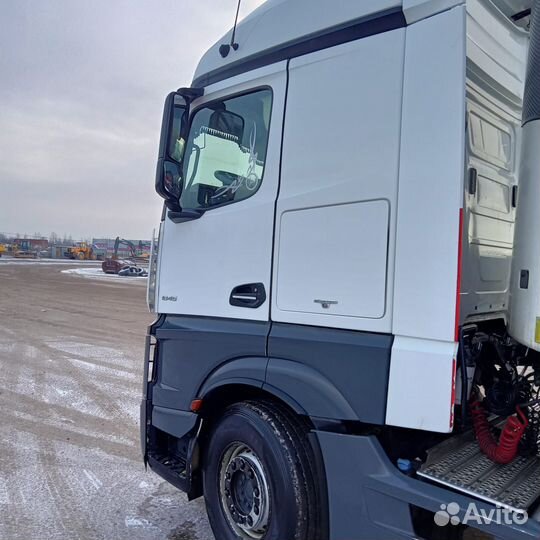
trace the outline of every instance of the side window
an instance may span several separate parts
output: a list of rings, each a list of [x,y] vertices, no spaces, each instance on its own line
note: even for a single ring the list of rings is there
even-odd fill
[[[180,199],[180,206],[185,209],[206,209],[246,199],[257,191],[262,181],[265,163],[272,102],[272,92],[268,88],[228,99],[212,102],[197,110],[192,117],[190,130],[184,154],[183,169],[183,189]]]

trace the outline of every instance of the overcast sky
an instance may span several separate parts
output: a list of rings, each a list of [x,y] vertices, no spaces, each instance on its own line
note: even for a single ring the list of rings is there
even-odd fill
[[[237,0],[1,0],[0,5],[0,215],[0,232],[71,234],[75,237],[110,237],[149,238],[159,219],[161,203],[153,188],[159,131],[164,98],[169,91],[190,84],[199,57],[233,25]],[[242,0],[241,17],[247,14],[263,0]]]

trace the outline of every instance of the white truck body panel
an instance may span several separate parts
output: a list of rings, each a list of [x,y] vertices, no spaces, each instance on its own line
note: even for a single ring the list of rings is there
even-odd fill
[[[457,343],[437,341],[396,336],[393,343],[389,384],[386,423],[391,425],[438,432],[451,432],[453,427],[453,415],[452,398],[455,386],[455,360],[457,349]]]
[[[406,46],[401,156],[399,182],[393,332],[396,336],[392,350],[386,421],[391,425],[448,432],[453,428],[452,382],[455,359],[456,308],[458,279],[458,253],[463,186],[465,134],[464,128],[465,102],[465,7],[458,7],[434,18],[421,21],[408,29]]]
[[[195,72],[194,79],[251,57],[263,51],[271,51],[283,46],[292,44],[307,36],[315,37],[321,32],[330,29],[338,29],[355,21],[360,21],[391,10],[402,10],[409,24],[464,3],[464,0],[361,0],[339,0],[331,3],[306,0],[287,1],[283,0],[268,0],[238,24],[235,35],[235,40],[242,45],[223,59],[218,51],[220,45],[230,43],[232,30],[226,34],[204,54]]]
[[[464,128],[465,106],[465,8],[457,7],[434,18],[424,20],[408,28],[406,46],[399,184],[393,332],[397,335],[454,342],[460,212],[463,196],[465,132]]]
[[[540,121],[536,120],[525,125],[523,129],[523,155],[527,156],[527,160],[521,160],[520,175],[524,180],[520,186],[519,200],[521,219],[517,228],[515,256],[513,262],[513,268],[511,290],[509,331],[513,337],[529,347],[540,351],[540,281],[538,277],[540,254],[538,201],[540,200],[540,183],[537,178],[540,170]],[[527,287],[521,283],[521,275],[523,271],[528,271]]]
[[[381,319],[385,316],[388,239],[389,205],[387,200],[374,200],[286,211],[281,215],[279,251],[277,263],[276,303],[282,320],[288,320],[286,312],[306,315],[306,322],[311,321],[309,313],[319,317],[326,312],[329,317],[358,317],[372,319]],[[325,224],[324,231],[320,230],[321,222]],[[330,319],[327,324],[335,324]]]
[[[272,319],[281,322],[384,332],[391,331],[392,281],[386,270],[393,267],[403,62],[405,31],[400,29],[315,53],[291,61],[282,163],[281,184],[276,217],[276,251],[272,305]],[[326,308],[315,300],[336,301]]]
[[[403,0],[403,10],[408,24],[412,24],[421,20],[429,17],[436,13],[442,12],[463,4],[465,0]]]
[[[217,50],[222,43],[230,43],[232,30],[228,33],[204,54],[195,72],[195,80],[199,77],[229,64],[240,61],[263,51],[270,51],[279,46],[299,40],[302,36],[313,35],[333,27],[339,28],[343,24],[394,8],[401,8],[400,0],[345,0],[334,1],[331,6],[324,2],[313,2],[309,0],[297,0],[293,2],[281,0],[268,0],[239,23],[236,30],[236,41],[242,44],[238,50],[223,59]]]
[[[469,78],[482,77],[490,83],[489,94],[499,93],[512,103],[517,116],[521,117],[520,109],[522,100],[526,63],[526,53],[528,45],[528,33],[516,26],[491,3],[479,0],[467,0],[467,52],[469,71]],[[514,13],[520,10],[515,8]]]
[[[433,431],[452,431],[452,389],[445,378],[431,373],[434,363],[447,373],[451,372],[455,359],[454,335],[456,323],[497,316],[505,318],[507,313],[515,214],[512,204],[512,187],[518,183],[516,159],[520,141],[519,119],[525,72],[527,34],[512,23],[493,5],[475,0],[468,0],[467,6],[454,9],[411,26],[407,32],[399,196],[393,332],[396,336],[392,352],[387,418],[387,424],[423,429],[428,402]],[[453,321],[449,305],[456,305],[458,242],[452,233],[459,230],[459,209],[464,206],[463,219],[460,312]],[[403,346],[402,335],[439,340],[442,348],[429,359],[430,342],[418,347],[419,355],[413,359],[410,354],[411,342]],[[478,170],[476,193],[468,193],[468,167]],[[452,44],[455,37],[466,29],[467,40]],[[440,184],[431,177],[432,169],[442,176]],[[416,206],[419,192],[423,201],[421,213]],[[466,132],[462,121],[466,113],[468,128]],[[465,87],[467,91],[467,113],[465,109]],[[426,252],[430,254],[428,263],[424,265]],[[423,396],[414,401],[409,396]],[[399,381],[406,381],[405,390]]]
[[[514,235],[515,209],[513,205],[513,190],[517,183],[516,151],[520,132],[519,124],[502,103],[498,106],[493,101],[486,101],[484,90],[468,85],[468,139],[467,143],[469,170],[476,176],[474,189],[467,185],[465,191],[465,239],[463,247],[463,272],[461,300],[461,312],[464,318],[492,316],[493,313],[505,314],[508,310],[508,292]],[[475,181],[467,177],[467,182]]]
[[[269,301],[258,309],[248,310],[230,305],[229,298],[234,287],[246,283],[263,283],[266,290],[270,289],[274,212],[278,185],[281,144],[281,128],[284,112],[286,78],[284,63],[278,63],[228,80],[225,89],[223,84],[217,84],[207,90],[205,96],[194,102],[193,108],[215,99],[259,87],[270,86],[273,92],[271,124],[263,182],[255,195],[241,202],[216,208],[206,214],[203,219],[179,224],[165,218],[162,230],[159,271],[160,275],[157,299],[157,310],[162,313],[198,315],[256,320],[269,320]],[[164,253],[167,259],[164,265]]]
[[[521,111],[528,42],[528,34],[514,24],[493,5],[479,0],[469,0],[467,6],[467,93],[468,109],[467,166],[477,171],[476,192],[472,194],[469,186],[465,187],[465,206],[462,285],[461,290],[461,321],[483,319],[496,316],[507,318],[509,306],[509,290],[514,238],[514,225],[516,214],[513,199],[518,182],[519,155],[521,140]],[[515,13],[524,8],[522,4],[510,7],[508,2],[498,2],[507,13]]]

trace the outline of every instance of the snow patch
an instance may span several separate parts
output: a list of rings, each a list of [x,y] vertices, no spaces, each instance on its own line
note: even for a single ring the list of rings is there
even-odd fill
[[[95,490],[98,491],[102,486],[103,485],[101,481],[94,473],[86,469],[83,469],[83,472],[86,477]]]
[[[9,490],[8,492],[7,484],[4,478],[0,478],[0,505],[9,505],[10,503]]]
[[[151,523],[151,522],[146,519],[135,516],[129,516],[125,518],[125,523],[126,527],[145,528],[150,528],[155,526]]]
[[[126,356],[123,352],[111,347],[83,343],[76,341],[63,341],[52,339],[47,339],[43,341],[51,348],[55,350],[69,354],[74,354],[83,358],[90,359],[97,359],[109,361],[115,366],[126,361]]]
[[[86,278],[95,279],[99,279],[104,281],[121,282],[143,282],[148,278],[137,276],[121,276],[113,274],[105,274],[101,268],[70,268],[72,269],[61,270],[62,273],[69,274],[75,274]]]
[[[54,259],[48,258],[26,259],[2,256],[0,259],[0,265],[70,265],[85,265],[85,266],[102,264],[98,261],[93,260],[87,261],[82,261],[67,259]]]

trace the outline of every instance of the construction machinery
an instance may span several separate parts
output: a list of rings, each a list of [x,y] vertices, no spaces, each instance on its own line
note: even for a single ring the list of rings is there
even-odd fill
[[[132,258],[135,262],[139,262],[148,263],[150,255],[149,249],[151,245],[151,242],[145,241],[140,240],[137,245],[136,251],[136,255]]]
[[[25,239],[25,240],[18,241],[12,244],[11,247],[12,253],[15,258],[37,258],[37,250],[33,248],[32,244],[29,240]]]
[[[118,237],[115,240],[113,255],[105,259],[102,264],[102,269],[105,274],[118,274],[121,269],[129,265],[131,261],[123,259],[119,259],[118,254],[119,247],[123,245],[127,246],[131,254],[131,259],[135,260],[138,258],[135,246],[131,241]]]
[[[96,260],[96,256],[94,253],[93,247],[86,242],[78,242],[73,246],[68,248],[64,253],[64,255],[66,258],[78,260]]]

